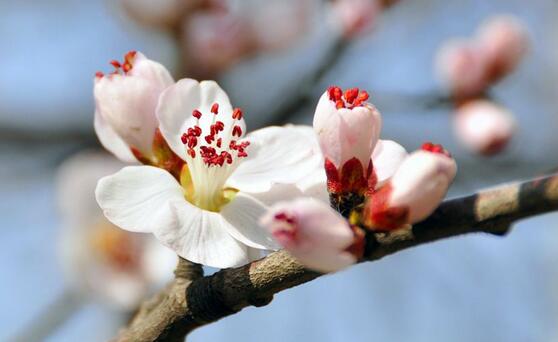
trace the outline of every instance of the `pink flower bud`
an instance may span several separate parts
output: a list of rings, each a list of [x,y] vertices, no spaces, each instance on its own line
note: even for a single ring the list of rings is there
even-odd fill
[[[455,98],[462,98],[474,96],[483,93],[488,85],[486,74],[486,66],[483,55],[474,42],[463,40],[451,40],[444,44],[437,54],[436,61],[436,68],[439,77]]]
[[[491,82],[495,82],[515,69],[515,68],[527,51],[529,43],[526,29],[521,21],[514,17],[509,15],[501,15],[488,19],[479,29],[477,36],[480,51],[483,53],[487,64],[487,70],[488,76]]]
[[[274,205],[260,220],[260,224],[270,231],[275,240],[304,265],[309,268],[322,272],[334,272],[355,263],[359,257],[350,252],[354,250],[353,246],[363,246],[363,236],[356,237],[351,227],[345,219],[326,204],[320,201],[310,198],[301,198],[288,202],[281,202]],[[362,249],[358,254],[362,254]]]
[[[95,127],[100,140],[108,150],[114,153],[117,142],[131,149],[136,157],[149,159],[152,155],[152,146],[156,130],[158,126],[158,121],[155,114],[159,96],[165,88],[173,84],[173,80],[168,71],[160,64],[146,58],[143,54],[133,51],[126,54],[124,62],[111,61],[111,63],[115,68],[115,72],[105,75],[98,72],[95,79],[94,92],[96,104],[96,115],[100,116]]]
[[[380,2],[375,0],[338,0],[333,3],[332,8],[331,20],[333,24],[340,27],[342,33],[346,38],[350,38],[358,34],[372,26],[376,19],[382,11],[382,6]]]
[[[490,155],[499,153],[506,147],[516,131],[516,123],[512,114],[503,108],[487,100],[472,100],[458,107],[455,115],[454,126],[455,133],[460,141],[468,148],[477,153],[485,155]]]
[[[378,140],[381,129],[381,116],[379,112],[372,104],[368,103],[368,93],[357,88],[348,89],[344,93],[340,87],[330,87],[322,96],[319,101],[315,113],[313,123],[325,161],[329,190],[334,193],[347,192],[361,192],[366,190],[368,177],[371,171],[370,166],[371,155]]]
[[[457,168],[454,160],[441,146],[427,143],[423,146],[423,150],[415,151],[404,161],[390,180],[367,200],[363,214],[363,223],[368,227],[374,230],[390,230],[398,228],[406,224],[411,224],[422,220],[429,216],[438,206],[444,197],[455,176]]]
[[[120,0],[124,8],[131,17],[143,24],[155,26],[166,27],[172,28],[185,17],[201,9],[211,9],[217,7],[221,7],[220,1],[212,0],[160,0],[156,1],[148,0]]]

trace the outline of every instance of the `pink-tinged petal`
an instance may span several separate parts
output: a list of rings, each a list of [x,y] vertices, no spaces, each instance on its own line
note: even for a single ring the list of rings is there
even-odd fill
[[[447,191],[455,176],[457,169],[455,160],[442,154],[423,151],[416,151],[411,154],[401,165],[388,184],[392,187],[392,191],[387,202],[387,207],[400,208],[405,208],[409,210],[408,215],[409,223],[417,222],[429,216],[440,203],[445,196]]]
[[[515,119],[511,113],[505,109],[487,100],[473,100],[458,107],[454,120],[454,131],[461,142],[472,151],[485,155],[492,155],[500,152],[505,149],[516,131],[516,123]]]
[[[443,45],[439,50],[436,57],[436,70],[442,82],[454,96],[459,98],[468,97],[480,94],[484,91],[489,84],[487,77],[487,67],[484,55],[475,42],[464,40],[450,40]]]
[[[151,149],[155,132],[158,126],[155,110],[158,102],[159,96],[163,90],[172,84],[173,80],[168,71],[160,64],[148,59],[140,53],[133,53],[128,55],[125,64],[127,72],[106,75],[95,79],[94,92],[98,112],[128,146],[135,148],[147,157],[151,157],[152,153]]]
[[[500,15],[491,18],[481,25],[477,34],[477,39],[479,43],[479,48],[482,52],[488,64],[488,70],[491,81],[496,81],[513,70],[521,60],[527,51],[529,44],[527,32],[524,24],[516,17],[509,15]]]
[[[329,159],[337,168],[341,168],[345,162],[356,157],[364,167],[367,167],[374,148],[379,138],[382,124],[381,116],[378,110],[372,105],[365,102],[352,108],[336,108],[336,102],[330,100],[330,89],[321,96],[316,109],[313,122],[313,126],[318,138],[319,144],[325,158]]]
[[[94,128],[98,138],[104,148],[110,152],[119,159],[124,162],[131,163],[137,162],[137,160],[132,153],[130,147],[126,143],[114,130],[111,126],[107,124],[103,117],[96,110],[94,117]]]
[[[381,186],[386,181],[391,178],[404,160],[408,155],[404,147],[393,141],[389,140],[379,140],[372,155],[373,166],[377,179],[377,187]]]
[[[265,213],[268,208],[265,204],[249,194],[243,193],[237,193],[233,200],[221,209],[220,213],[225,223],[225,227],[229,233],[236,239],[248,246],[260,249],[277,249],[278,246],[266,229],[263,229],[259,226],[258,219]],[[281,192],[281,189],[277,189],[280,193],[275,195],[287,200],[288,192]]]
[[[220,214],[203,210],[190,204],[184,200],[171,202],[173,221],[169,224],[160,226],[154,233],[157,239],[173,250],[180,256],[190,261],[217,268],[223,268],[239,266],[254,260],[257,256],[251,249],[231,236],[228,232],[228,223],[224,221]]]
[[[243,192],[256,193],[268,191],[276,183],[294,184],[308,175],[313,173],[321,162],[322,158],[315,144],[315,139],[310,134],[294,126],[277,127],[273,126],[264,128],[251,133],[246,137],[251,143],[247,150],[248,155],[230,177],[227,182],[227,186],[238,189]]]
[[[307,267],[322,272],[333,272],[341,269],[355,262],[356,258],[346,250],[354,243],[354,233],[346,220],[326,204],[312,198],[300,198],[289,202],[280,202],[273,206],[266,215],[261,218],[261,224],[268,229],[277,241],[291,254]]]
[[[159,168],[148,166],[129,166],[110,176],[102,178],[98,183],[96,190],[96,199],[107,219],[119,227],[134,232],[154,232],[173,223],[174,215],[170,206],[170,201],[185,201],[182,188],[170,173]]]

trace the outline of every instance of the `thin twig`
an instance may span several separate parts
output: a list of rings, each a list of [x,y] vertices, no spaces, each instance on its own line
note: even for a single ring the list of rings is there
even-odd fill
[[[321,274],[307,270],[284,251],[279,251],[257,261],[242,267],[222,270],[210,276],[198,278],[192,282],[176,279],[162,294],[163,298],[157,307],[140,320],[136,320],[118,336],[117,341],[181,341],[192,330],[238,312],[248,306],[263,306],[268,304],[276,293],[307,282],[321,276]],[[521,219],[553,211],[558,210],[558,173],[523,182],[504,185],[468,196],[445,201],[431,217],[409,229],[390,234],[368,232],[364,261],[377,260],[401,250],[433,241],[469,233],[480,232],[501,235],[507,233],[511,224]]]

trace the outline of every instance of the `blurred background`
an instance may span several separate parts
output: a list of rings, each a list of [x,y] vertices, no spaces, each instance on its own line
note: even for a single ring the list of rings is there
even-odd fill
[[[116,233],[105,234],[101,244],[83,242],[68,253],[63,236],[81,223],[101,227],[92,192],[96,179],[121,167],[102,153],[93,130],[93,76],[97,70],[111,72],[108,62],[131,50],[137,50],[168,67],[176,77],[215,78],[228,93],[234,106],[243,107],[249,129],[288,122],[310,124],[317,99],[329,84],[367,89],[384,118],[383,138],[397,140],[411,152],[428,139],[442,144],[454,154],[460,168],[450,196],[457,196],[503,182],[531,177],[558,166],[558,0],[464,0],[453,2],[438,0],[363,1],[287,0],[184,1],[177,11],[177,0],[80,1],[76,0],[18,1],[0,0],[0,268],[0,341],[10,341],[35,329],[52,330],[47,341],[103,341],[112,337],[134,308],[115,302],[97,290],[105,280],[102,272],[91,274],[91,262],[79,255],[92,248],[116,259],[121,267],[128,258],[106,248],[122,238]],[[480,235],[457,238],[402,252],[375,263],[363,264],[279,294],[268,307],[244,309],[241,313],[195,331],[188,341],[474,341],[558,341],[558,214],[550,214],[519,223],[506,238]],[[515,70],[488,90],[490,98],[512,112],[518,127],[506,150],[490,158],[476,154],[459,144],[452,131],[454,106],[434,70],[437,51],[451,37],[471,37],[484,19],[504,13],[513,14],[526,26],[530,49]],[[164,274],[145,287],[145,291],[164,283]],[[136,243],[123,238],[134,256]],[[69,217],[81,210],[88,214]]]

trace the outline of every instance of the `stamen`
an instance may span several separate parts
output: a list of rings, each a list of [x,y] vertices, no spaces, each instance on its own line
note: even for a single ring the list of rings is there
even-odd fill
[[[334,102],[337,109],[345,108],[350,109],[361,106],[364,106],[365,102],[369,99],[369,94],[365,91],[358,88],[351,88],[344,91],[339,87],[335,86],[330,86],[327,91],[328,95],[330,101]]]
[[[242,130],[240,126],[234,126],[233,128],[232,135],[234,136],[241,137],[242,133]]]
[[[446,156],[450,158],[452,158],[451,154],[440,144],[434,144],[431,142],[426,142],[422,144],[421,149],[422,150],[427,151],[432,153],[441,154]]]
[[[241,137],[243,133],[241,126],[232,124],[231,130],[228,130],[228,135],[223,137],[221,132],[225,131],[225,124],[223,121],[214,119],[219,115],[219,105],[215,103],[211,106],[210,110],[214,115],[211,123],[208,128],[209,132],[204,133],[202,128],[197,124],[187,128],[186,132],[181,136],[181,141],[186,146],[188,155],[194,159],[199,153],[204,163],[208,166],[224,166],[225,163],[231,165],[234,161],[234,157],[231,151],[236,151],[236,157],[241,158],[247,157],[248,155],[245,149],[251,144],[247,141],[239,142],[229,139],[233,137]],[[236,107],[233,111],[232,116],[235,121],[243,118],[243,111]],[[199,120],[202,116],[200,109],[194,109],[192,115]],[[203,136],[204,145],[199,145],[199,138]],[[228,146],[223,144],[224,138],[225,141],[230,140]]]
[[[232,117],[234,120],[238,120],[242,119],[243,115],[243,113],[241,109],[240,108],[236,108],[233,110]]]
[[[113,67],[114,65],[115,70],[116,69],[122,68],[121,67],[120,61],[119,63],[117,60],[114,60],[110,61],[110,63]]]
[[[218,103],[214,103],[211,108],[211,112],[216,115],[218,114],[219,106],[219,104]]]
[[[95,77],[100,79],[101,78],[105,77],[104,76],[104,73],[100,71],[98,71],[95,73]]]

